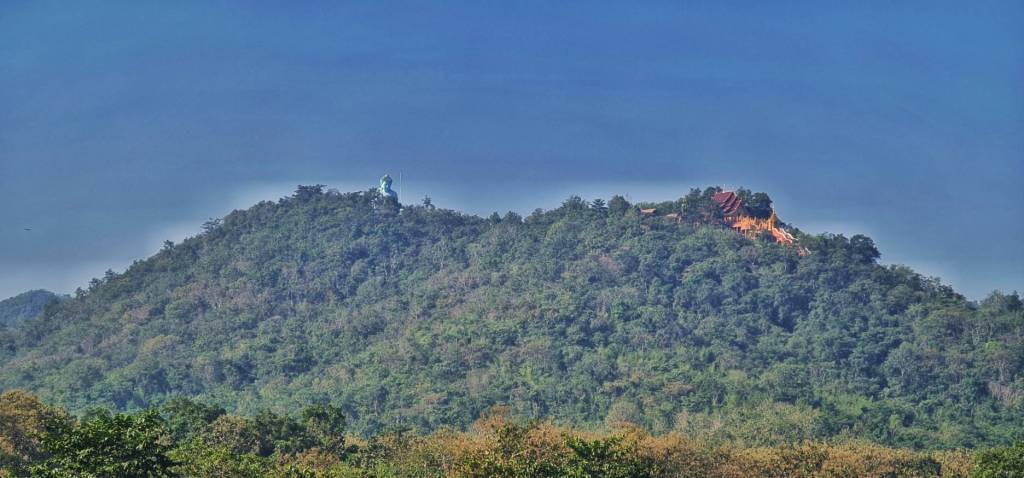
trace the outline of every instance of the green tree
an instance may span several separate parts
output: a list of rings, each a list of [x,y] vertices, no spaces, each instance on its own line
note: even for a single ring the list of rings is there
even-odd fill
[[[295,199],[301,202],[307,202],[315,198],[322,196],[325,185],[319,184],[314,185],[298,185],[294,195]]]
[[[259,454],[263,456],[268,456],[274,452],[293,453],[309,449],[317,445],[317,439],[310,434],[305,426],[293,418],[287,415],[279,415],[269,410],[262,410],[253,421],[253,427],[257,434],[260,443]]]
[[[618,216],[625,214],[627,210],[629,210],[631,206],[629,202],[621,195],[615,195],[608,201],[608,207],[609,213]]]
[[[564,476],[586,478],[648,478],[656,476],[657,468],[655,463],[641,456],[635,448],[624,445],[621,437],[614,436],[603,439],[589,440],[574,436],[567,436],[565,440],[566,446],[574,453],[565,468]]]
[[[219,417],[227,413],[223,407],[207,405],[182,397],[178,397],[164,404],[160,409],[165,421],[167,430],[176,442],[182,442],[201,433]]]
[[[173,470],[183,478],[265,478],[276,477],[268,472],[271,467],[269,459],[260,457],[252,453],[240,453],[229,448],[221,446],[211,445],[201,440],[191,440],[180,445],[171,452],[171,456],[178,464]]]
[[[995,448],[978,452],[975,457],[976,468],[972,476],[976,478],[1019,478],[1024,477],[1024,442],[1018,442],[1014,446]]]
[[[768,194],[761,192],[754,193],[747,189],[739,188],[735,192],[743,204],[744,209],[746,209],[747,213],[754,217],[763,218],[769,218],[772,212],[772,201]]]
[[[43,441],[45,449],[49,456],[43,463],[32,467],[32,476],[50,478],[91,477],[104,478],[137,477],[144,478],[177,476],[171,469],[176,464],[168,455],[171,449],[171,441],[164,427],[164,422],[155,408],[138,413],[100,416],[76,425],[53,420]]]
[[[327,405],[312,405],[303,409],[301,413],[301,420],[305,426],[307,433],[317,441],[317,446],[330,453],[341,455],[345,450],[345,437],[346,419],[340,408]]]
[[[220,415],[211,425],[203,437],[203,441],[210,446],[236,454],[258,454],[261,450],[261,438],[252,423],[244,418],[232,415]],[[268,449],[265,454],[269,454],[274,450]]]

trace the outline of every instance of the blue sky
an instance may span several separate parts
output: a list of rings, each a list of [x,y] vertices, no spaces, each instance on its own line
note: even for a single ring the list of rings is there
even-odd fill
[[[297,183],[324,183],[343,190],[370,188],[384,171],[402,177],[401,192],[407,203],[429,194],[437,205],[478,213],[555,207],[571,193],[590,198],[622,193],[636,200],[674,199],[697,185],[743,186],[771,193],[782,218],[809,232],[865,233],[876,240],[887,263],[905,263],[977,299],[993,289],[1024,290],[1024,2],[648,2],[323,2],[57,2],[6,0],[0,11],[0,298],[38,287],[67,293],[110,267],[117,270],[156,251],[162,241],[193,234],[204,219],[289,193]]]

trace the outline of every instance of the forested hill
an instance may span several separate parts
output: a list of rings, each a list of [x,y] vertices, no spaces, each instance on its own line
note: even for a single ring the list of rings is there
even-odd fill
[[[32,290],[7,299],[0,300],[0,327],[10,327],[15,326],[20,323],[41,313],[45,305],[52,301],[61,298],[52,292],[41,290]]]
[[[523,218],[513,213],[486,219],[424,205],[399,207],[375,191],[339,194],[304,185],[291,198],[261,203],[205,225],[205,232],[135,263],[123,274],[111,273],[15,329],[0,329],[0,389],[24,388],[77,411],[99,405],[130,409],[158,404],[180,394],[252,415],[265,406],[286,413],[313,402],[341,406],[353,431],[366,433],[399,428],[423,430],[466,425],[491,406],[502,403],[519,416],[548,417],[586,427],[629,420],[657,433],[678,431],[702,438],[757,444],[805,438],[861,438],[892,445],[934,448],[1009,443],[1024,430],[1024,314],[1019,296],[995,293],[979,303],[969,302],[948,287],[901,266],[881,266],[873,242],[865,237],[794,235],[811,253],[739,234],[719,223],[710,188],[658,206],[650,217],[620,197],[589,203],[573,196],[556,209]]]

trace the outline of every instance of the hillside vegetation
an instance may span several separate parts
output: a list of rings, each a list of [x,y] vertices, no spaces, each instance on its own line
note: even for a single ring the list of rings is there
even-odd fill
[[[224,409],[177,398],[159,408],[118,415],[98,409],[77,420],[60,409],[47,406],[23,391],[0,393],[0,477],[67,478],[71,477],[290,478],[737,478],[922,478],[929,477],[966,478],[1015,477],[1024,467],[1024,445],[989,449],[972,453],[964,451],[916,452],[863,443],[834,444],[806,442],[768,447],[713,446],[673,433],[655,436],[634,427],[619,428],[603,434],[560,427],[550,422],[525,422],[508,418],[500,409],[492,410],[464,432],[445,430],[426,435],[400,431],[385,433],[364,439],[347,435],[345,419],[337,408],[321,405],[308,406],[293,416],[264,412],[250,418],[227,414]]]
[[[13,327],[41,313],[45,305],[54,300],[59,299],[59,296],[51,292],[43,290],[32,290],[4,300],[0,300],[0,327]]]
[[[124,410],[160,405],[177,396],[189,396],[249,416],[268,408],[284,414],[312,404],[338,407],[352,432],[364,435],[405,428],[426,433],[446,426],[467,427],[493,405],[506,405],[513,416],[543,418],[589,428],[633,423],[655,434],[674,432],[708,442],[760,447],[807,439],[864,439],[884,445],[919,448],[969,447],[1010,444],[1024,429],[1024,312],[1018,295],[995,293],[979,303],[969,302],[948,287],[904,267],[879,265],[879,253],[868,237],[794,234],[809,255],[766,239],[750,239],[720,224],[710,188],[657,206],[660,215],[645,216],[621,197],[589,203],[573,196],[559,208],[523,218],[513,213],[485,219],[425,205],[402,207],[375,192],[325,193],[320,186],[301,186],[294,196],[260,204],[204,225],[205,232],[132,265],[124,274],[111,273],[15,329],[0,329],[0,390],[23,388],[75,412],[99,405]],[[680,220],[667,220],[660,212],[678,212]]]

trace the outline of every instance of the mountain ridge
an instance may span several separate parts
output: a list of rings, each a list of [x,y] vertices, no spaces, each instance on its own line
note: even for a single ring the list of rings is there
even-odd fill
[[[507,405],[516,414],[590,425],[630,421],[656,432],[678,431],[714,439],[767,443],[806,438],[857,438],[916,448],[970,446],[1009,442],[1024,426],[1021,339],[1024,327],[1019,296],[997,293],[978,303],[969,302],[949,287],[903,267],[878,265],[879,254],[869,237],[792,233],[809,255],[761,236],[748,237],[730,230],[713,198],[720,188],[697,189],[673,202],[635,205],[616,195],[606,203],[571,197],[559,208],[522,217],[514,213],[481,218],[425,205],[405,207],[373,190],[353,193],[326,193],[318,186],[300,186],[294,196],[260,204],[205,224],[203,233],[135,263],[122,274],[110,274],[0,338],[0,389],[25,388],[78,411],[99,404],[125,409],[141,408],[184,394],[248,413],[265,407],[287,410],[303,403],[329,403],[342,407],[356,431],[368,433],[401,426],[422,430],[466,426],[492,405]],[[678,215],[672,220],[640,213],[650,207]]]

